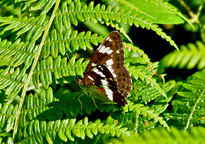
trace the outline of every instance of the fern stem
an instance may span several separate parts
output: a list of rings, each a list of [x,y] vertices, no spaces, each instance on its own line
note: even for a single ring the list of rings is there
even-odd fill
[[[157,19],[156,18],[152,16],[147,13],[140,10],[129,2],[128,2],[125,0],[115,0],[117,1],[121,2],[120,3],[125,5],[130,8],[135,10],[135,11],[145,15],[153,19]]]
[[[56,12],[59,6],[60,0],[57,0],[53,11],[51,17],[47,26],[45,29],[41,42],[39,46],[39,48],[35,56],[35,58],[33,62],[32,66],[27,79],[25,83],[22,91],[21,98],[19,104],[18,110],[16,115],[14,128],[13,135],[13,141],[15,137],[18,129],[20,114],[21,114],[21,110],[23,106],[23,104],[25,97],[28,86],[33,74],[33,72],[36,66],[42,49],[47,36],[48,32],[53,21],[55,17]]]
[[[184,7],[187,11],[191,18],[194,18],[195,16],[196,15],[192,12],[190,7],[182,0],[177,0],[181,3],[182,7],[183,5]]]
[[[192,117],[197,105],[200,101],[204,94],[204,88],[202,92],[200,95],[194,105],[194,107],[193,107],[188,119],[186,126],[184,130],[185,131],[189,128],[190,122]]]
[[[164,119],[155,114],[151,111],[147,110],[147,111],[143,109],[140,110],[142,111],[146,111],[145,112],[149,114],[147,115],[150,115],[160,122],[164,127],[166,127],[169,132],[170,132],[170,129],[166,122],[167,121],[162,120]]]

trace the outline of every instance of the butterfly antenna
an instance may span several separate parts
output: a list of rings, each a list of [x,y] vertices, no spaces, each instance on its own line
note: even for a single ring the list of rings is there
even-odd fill
[[[74,71],[76,79],[76,82],[79,78],[76,72],[74,65],[72,65],[71,60],[68,55],[68,53],[66,53],[67,58],[70,63],[71,66]]]

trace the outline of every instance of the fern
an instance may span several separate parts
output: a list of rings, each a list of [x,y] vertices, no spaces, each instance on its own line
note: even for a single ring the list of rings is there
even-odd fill
[[[138,88],[137,97],[139,101],[140,99],[140,102],[142,102],[146,104],[150,102],[151,100],[155,100],[155,99],[160,97],[164,95],[162,94],[166,94],[167,96],[166,92],[167,92],[175,85],[170,82],[165,84],[161,86],[156,83],[157,85],[157,87],[153,86],[149,86],[148,84],[145,84],[145,82],[139,82],[139,81],[133,84],[140,88]]]
[[[130,131],[131,130],[134,131],[138,133],[142,133],[143,131],[151,129],[156,126],[158,122],[163,126],[167,128],[169,131],[169,127],[163,119],[163,118],[159,116],[159,113],[155,113],[154,109],[150,109],[150,108],[145,106],[141,104],[137,104],[133,105],[132,103],[127,106],[129,107],[125,107],[123,112],[121,113],[120,114],[115,112],[111,113],[111,115],[116,121],[116,119],[124,126],[128,127]]]
[[[90,44],[98,45],[103,40],[101,36],[99,36],[96,34],[91,34],[91,32],[90,31],[77,33],[79,32],[77,30],[73,31],[70,29],[64,33],[58,33],[54,28],[51,33],[47,36],[47,39],[42,50],[42,57],[45,58],[51,55],[52,57],[56,58],[59,54],[64,55],[65,55],[66,50],[72,52],[76,51],[80,49],[86,50],[87,49],[92,49],[92,45]]]
[[[153,74],[149,67],[143,67],[145,66],[140,67],[140,65],[137,69],[134,67],[132,67],[129,69],[131,73],[132,73],[134,78],[137,79],[138,79],[138,77],[143,81],[145,81],[152,86],[161,93],[162,93],[163,96],[166,97],[168,96],[166,94],[161,88],[152,77]],[[142,87],[141,87],[142,89],[144,88]],[[138,85],[140,84],[135,84]]]
[[[75,61],[75,57],[72,57],[70,62],[67,62],[67,58],[66,57],[62,59],[59,55],[58,57],[54,59],[51,57],[46,58],[48,59],[43,59],[43,60],[39,62],[34,72],[33,78],[33,82],[37,88],[39,83],[41,83],[44,87],[48,87],[51,83],[55,82],[57,79],[68,76],[75,76],[75,69],[77,73],[77,74],[82,75],[83,72],[88,63],[88,61],[82,63],[83,59],[79,59],[76,63]],[[75,67],[72,66],[75,65]],[[54,74],[54,78],[53,76]]]
[[[73,141],[76,139],[73,137],[79,137],[83,139],[87,136],[87,137],[91,138],[95,135],[99,133],[105,133],[107,134],[112,133],[113,136],[118,136],[122,133],[126,132],[126,128],[119,129],[121,126],[113,123],[107,124],[98,120],[93,123],[91,122],[88,123],[88,119],[80,120],[75,125],[76,119],[71,118],[61,122],[57,119],[62,118],[62,110],[64,110],[66,115],[69,117],[77,116],[77,114],[82,112],[80,108],[80,104],[76,105],[72,105],[78,98],[73,95],[69,98],[67,94],[63,99],[62,89],[59,89],[56,93],[57,99],[53,95],[52,90],[50,87],[47,91],[42,91],[39,96],[35,95],[34,96],[30,95],[25,99],[25,106],[22,111],[21,120],[22,126],[22,133],[29,127],[34,125],[37,126],[38,124],[40,129],[33,133],[37,134],[39,132],[40,140],[34,136],[30,136],[33,138],[27,138],[23,141],[22,138],[21,131],[19,134],[21,140],[20,143],[37,139],[38,143],[42,143],[45,135],[46,141],[54,141],[57,139],[48,135],[53,135],[54,133],[58,132],[57,137],[64,141]],[[54,127],[50,127],[50,121],[48,124],[47,130],[40,133],[39,130],[43,128],[40,127],[46,125],[45,119],[52,120],[57,120],[53,123]],[[87,113],[91,113],[88,108],[93,107],[90,105],[85,109]],[[42,121],[44,122],[40,123],[37,121],[34,122],[35,119]],[[71,105],[69,106],[71,107],[62,107],[62,104],[65,106]],[[53,134],[49,130],[54,129]],[[55,112],[52,110],[52,106],[54,110],[55,108]],[[28,126],[24,125],[28,122]],[[62,101],[57,100],[61,98]],[[116,126],[115,131],[113,128]],[[86,101],[85,97],[83,100]],[[69,100],[70,101],[66,101],[66,99]],[[108,121],[110,121],[108,117]],[[59,124],[61,123],[61,127]],[[94,108],[94,103],[93,106]],[[102,107],[101,108],[102,111]]]
[[[166,114],[167,119],[171,120],[170,121],[170,122],[174,122],[181,127],[184,127],[185,131],[186,130],[194,125],[195,126],[204,126],[204,102],[203,104],[204,99],[205,79],[204,80],[205,74],[205,70],[201,71],[203,72],[199,72],[192,75],[186,82],[182,84],[182,87],[177,94],[177,99],[172,102],[173,107],[173,111],[169,113]]]
[[[174,23],[176,24],[181,23],[183,22],[182,18],[183,19],[188,22],[188,19],[174,7],[168,3],[163,1],[157,0],[150,0],[146,1],[142,0],[138,0],[137,2],[133,0],[129,0],[129,2],[128,2],[124,0],[116,0],[119,1],[119,5],[122,4],[130,10],[132,10],[143,15],[150,21],[154,23],[158,23],[162,24],[164,23],[166,24],[170,22],[170,19],[172,19],[172,24]],[[149,7],[149,9],[146,8]],[[163,16],[161,15],[162,13],[163,15]],[[180,17],[180,18],[178,17],[179,15]]]
[[[179,49],[171,37],[166,35],[153,19],[156,18],[150,13],[139,9],[130,1],[119,0],[114,5],[89,2],[82,0],[65,0],[67,1],[53,0],[26,1],[22,0],[8,1],[2,0],[0,6],[4,7],[11,6],[14,10],[17,6],[20,12],[17,14],[4,15],[0,17],[0,96],[1,100],[0,107],[0,143],[84,143],[87,141],[92,143],[105,142],[107,138],[111,138],[127,136],[130,137],[132,133],[141,134],[154,128],[165,127],[168,132],[170,130],[165,118],[171,119],[172,114],[177,114],[181,116],[176,106],[177,100],[173,100],[174,113],[167,110],[170,102],[174,95],[172,91],[176,91],[174,82],[162,82],[161,76],[156,73],[159,65],[158,62],[152,63],[148,55],[139,48],[130,43],[124,43],[125,51],[125,65],[129,70],[133,78],[133,88],[130,95],[127,99],[129,103],[124,107],[119,107],[114,103],[103,103],[84,94],[76,82],[78,77],[82,77],[89,60],[87,60],[97,45],[102,42],[105,36],[87,30],[86,23],[102,25],[119,30],[130,41],[127,31],[131,26],[145,28],[153,31],[158,35],[165,39],[173,46],[177,49]],[[191,92],[178,92],[178,96],[183,96],[188,98],[189,94],[193,94],[197,97],[192,99],[192,109],[189,116],[184,118],[188,126],[198,124],[197,116],[200,115],[203,119],[203,111],[196,111],[198,105],[202,107],[203,89],[200,95],[194,91],[199,87],[201,90],[203,86],[191,81],[190,84],[184,84],[184,88],[189,89],[193,88]],[[147,6],[154,4],[155,9],[159,3],[160,9],[164,8],[172,11],[172,15],[179,24],[183,15],[170,5],[159,1],[155,1],[149,0]],[[126,6],[120,6],[119,3],[124,3]],[[196,119],[192,118],[196,113]],[[203,125],[202,121],[199,125]]]
[[[58,11],[55,25],[57,29],[61,32],[62,30],[62,25],[64,24],[69,29],[71,25],[71,23],[76,26],[78,25],[78,21],[83,21],[81,22],[87,21],[91,21],[95,23],[98,21],[102,23],[112,23],[112,21],[117,21],[115,22],[132,25],[134,24],[136,27],[140,27],[139,26],[143,28],[151,29],[154,31],[163,38],[165,38],[172,45],[176,48],[178,48],[176,44],[172,41],[170,37],[165,34],[162,30],[155,25],[147,21],[142,18],[137,17],[137,15],[133,13],[127,12],[123,9],[119,9],[118,7],[112,8],[108,6],[107,9],[105,5],[101,5],[99,4],[94,7],[94,3],[92,2],[91,2],[87,5],[85,5],[81,6],[81,4],[78,0],[77,2],[72,2],[68,5],[64,4],[63,9]],[[68,13],[68,16],[65,15]]]
[[[164,68],[172,67],[173,68],[177,67],[181,69],[185,68],[186,69],[192,69],[196,67],[198,69],[203,69],[205,66],[205,47],[203,42],[197,41],[196,44],[193,44],[191,43],[186,46],[181,46],[181,50],[179,51],[175,51],[169,54],[162,59],[160,63],[160,72],[163,72],[164,70]]]
[[[126,128],[121,128],[121,126],[116,124],[114,124],[104,123],[99,120],[97,120],[93,123],[94,122],[88,122],[87,118],[82,119],[84,120],[79,120],[76,124],[76,119],[62,120],[48,122],[35,120],[31,121],[29,125],[27,125],[18,132],[17,139],[17,143],[29,143],[33,141],[35,141],[38,143],[43,143],[45,140],[48,144],[49,143],[59,142],[59,139],[65,142],[73,141],[78,137],[82,139],[84,139],[86,135],[90,138],[91,138],[98,133],[105,134],[109,134],[113,136],[118,136],[123,133],[126,133]],[[60,137],[57,140],[56,137]],[[30,131],[33,130],[33,132]],[[27,135],[27,137],[24,136]]]
[[[20,69],[18,68],[16,69],[8,67],[7,69],[1,71],[0,76],[0,87],[1,89],[5,89],[6,100],[9,101],[15,97],[19,93],[23,86],[26,78],[27,78],[27,74],[26,76],[25,71],[20,72]]]
[[[2,65],[10,66],[15,67],[16,67],[23,64],[25,65],[25,68],[28,68],[31,64],[35,53],[38,47],[36,46],[35,48],[35,42],[28,43],[30,42],[24,43],[19,40],[21,39],[17,39],[13,44],[9,41],[6,40],[2,41],[1,42],[1,54],[0,52],[1,61],[3,61]]]
[[[1,103],[0,108],[1,111],[0,112],[1,113],[0,117],[1,123],[1,134],[4,133],[9,133],[12,129],[14,125],[15,116],[17,111],[18,106],[17,105],[15,106],[7,104],[2,105]]]
[[[205,136],[204,129],[205,131],[204,127],[194,127],[188,132],[180,131],[177,129],[173,127],[172,127],[170,133],[165,130],[161,128],[152,130],[149,132],[145,132],[141,135],[134,134],[133,133],[131,137],[126,136],[128,135],[123,135],[121,139],[117,138],[119,139],[114,138],[110,140],[112,141],[110,142],[122,144],[125,142],[130,143],[139,143],[144,144],[148,143],[152,144],[157,143],[165,144],[168,143],[172,144],[179,143],[203,143],[204,139],[204,134]]]

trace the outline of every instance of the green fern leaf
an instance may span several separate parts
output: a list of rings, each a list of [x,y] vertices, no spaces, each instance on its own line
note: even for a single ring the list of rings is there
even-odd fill
[[[46,15],[41,15],[43,16],[39,16],[37,19],[33,17],[28,19],[27,17],[18,18],[8,17],[0,17],[0,20],[1,26],[7,25],[9,26],[3,27],[5,28],[1,31],[0,35],[2,35],[7,31],[12,30],[12,32],[17,32],[16,34],[16,38],[17,38],[23,34],[28,31],[28,34],[26,38],[27,41],[32,40],[36,40],[41,36],[43,31],[44,31],[44,27],[41,27],[47,24]]]
[[[165,93],[169,91],[175,84],[176,83],[173,83],[169,82],[162,85],[163,84],[157,84],[160,88],[161,89],[160,91],[157,87],[148,85],[147,83],[146,85],[146,82],[137,81],[133,84],[137,86],[135,87],[138,87],[137,96],[138,101],[142,102],[146,104],[153,100],[157,99],[155,98],[159,98],[163,95],[162,94],[161,90]]]
[[[35,41],[23,43],[20,39],[18,39],[12,43],[9,41],[5,40],[0,42],[1,45],[0,50],[0,62],[2,61],[6,61],[6,63],[2,63],[1,65],[5,65],[15,67],[19,66],[23,64],[24,64],[24,68],[28,68],[31,64],[34,57],[34,55],[37,50],[38,46],[35,46]]]
[[[0,89],[5,89],[5,93],[7,96],[7,101],[12,100],[12,98],[14,98],[19,93],[23,86],[23,84],[25,80],[27,77],[27,75],[23,71],[21,72],[19,68],[15,69],[13,68],[9,68],[9,67],[3,71],[1,71],[0,76]]]
[[[115,143],[123,144],[126,140],[127,143],[133,143],[148,144],[146,143],[153,144],[158,143],[163,144],[170,143],[168,144],[183,143],[194,143],[192,144],[199,143],[203,143],[205,139],[204,136],[205,136],[204,127],[193,127],[189,132],[185,132],[177,129],[173,127],[171,129],[171,133],[166,130],[161,128],[150,130],[152,131],[144,132],[143,134],[139,135],[135,134],[137,133],[132,133],[131,136],[126,136],[128,135],[124,134],[119,138],[117,138],[107,139],[106,143],[110,142]]]
[[[91,2],[87,5],[85,5],[81,6],[80,1],[75,1],[77,2],[72,2],[68,5],[64,4],[64,5],[64,9],[67,9],[68,11],[61,12],[60,9],[56,15],[55,25],[57,30],[62,33],[62,29],[61,26],[63,21],[64,25],[68,25],[69,27],[66,28],[70,29],[70,22],[75,26],[79,25],[78,24],[78,21],[83,21],[81,22],[87,21],[91,21],[95,23],[98,21],[102,23],[107,23],[109,24],[114,22],[112,21],[115,21],[119,23],[121,22],[125,24],[129,24],[131,25],[133,24],[137,27],[141,26],[139,27],[150,29],[156,32],[156,34],[157,34],[163,38],[164,38],[172,45],[177,49],[179,48],[177,46],[172,39],[171,41],[171,37],[167,36],[156,24],[153,24],[144,18],[142,18],[134,13],[127,12],[126,10],[116,8],[112,8],[108,5],[107,9],[105,5],[98,5],[94,7],[94,3],[92,2]],[[111,25],[118,29],[119,25]],[[68,12],[68,17],[63,20],[63,16],[64,18]],[[65,7],[69,7],[67,8],[65,8]]]
[[[146,130],[144,129],[148,130],[156,126],[157,121],[158,122],[169,130],[169,126],[167,124],[163,119],[163,118],[159,116],[159,114],[154,112],[153,110],[148,107],[147,107],[142,104],[137,104],[133,105],[133,103],[129,103],[129,105],[124,107],[123,110],[123,112],[119,114],[120,113],[111,113],[111,115],[113,118],[115,120],[120,121],[118,122],[124,126],[129,128],[129,130],[133,130],[138,133],[141,133]],[[147,120],[148,124],[146,126],[146,122]]]
[[[83,62],[82,63],[83,59],[79,59],[76,63],[75,61],[75,57],[73,57],[71,58],[71,62],[67,62],[67,58],[66,57],[62,59],[61,56],[56,57],[58,58],[53,59],[52,57],[48,57],[48,58],[43,60],[38,63],[37,67],[34,72],[33,78],[33,82],[37,88],[40,82],[43,86],[47,88],[50,84],[54,82],[58,79],[63,77],[74,76],[75,76],[75,70],[78,75],[82,75],[88,63],[88,61]]]
[[[68,50],[69,52],[73,52],[81,49],[85,50],[88,49],[92,49],[92,45],[91,44],[97,45],[103,40],[102,37],[95,34],[91,34],[91,31],[78,33],[78,31],[74,31],[70,29],[71,30],[66,31],[66,33],[60,33],[54,29],[53,29],[51,33],[49,34],[42,50],[42,56],[43,58],[47,58],[49,56],[53,56],[51,57],[56,58],[59,54],[64,55],[65,55],[65,51]]]
[[[18,106],[16,106],[18,105],[14,106],[11,104],[3,104],[5,105],[0,104],[0,130],[1,128],[0,132],[2,137],[2,133],[8,133],[12,130],[14,125],[15,117],[17,110]]]
[[[0,143],[61,143],[65,142],[70,143],[82,143],[86,141],[91,141],[91,143],[104,142],[106,137],[119,137],[123,134],[129,135],[131,131],[141,133],[159,126],[169,127],[164,120],[162,115],[168,106],[168,100],[160,96],[167,95],[174,84],[166,83],[162,84],[157,81],[158,77],[154,75],[159,63],[152,63],[146,54],[140,49],[135,47],[131,44],[124,43],[124,47],[130,47],[132,52],[125,50],[126,59],[125,66],[129,68],[133,77],[133,90],[127,99],[129,103],[124,107],[119,107],[114,103],[104,103],[83,93],[81,88],[76,84],[77,76],[82,77],[86,67],[89,61],[84,61],[83,55],[87,56],[89,50],[93,50],[93,45],[98,45],[102,42],[103,37],[86,30],[86,23],[95,23],[109,27],[115,28],[129,38],[126,33],[128,29],[132,25],[154,31],[160,36],[176,47],[175,43],[155,24],[141,12],[137,13],[120,6],[120,7],[91,2],[76,0],[65,0],[67,1],[53,0],[49,1],[45,0],[33,1],[15,0],[15,2],[3,0],[0,5],[7,8],[6,4],[14,4],[20,9],[18,14],[12,14],[8,17],[4,16],[0,17],[1,40],[0,43],[0,95],[1,99],[0,110],[0,132]],[[184,88],[194,91],[198,86],[190,86],[198,84],[192,80],[192,85],[184,84]],[[181,96],[185,97],[186,93],[181,92]],[[71,58],[66,58],[67,53]]]
[[[181,69],[185,68],[188,69],[192,69],[195,67],[197,67],[197,69],[203,69],[205,66],[205,47],[203,43],[199,41],[197,41],[196,44],[193,44],[191,43],[186,46],[181,46],[181,50],[179,51],[175,51],[169,54],[163,58],[160,62],[160,73],[162,72],[163,74],[164,69],[170,67],[174,68],[177,67]]]
[[[151,85],[152,86],[157,90],[165,97],[167,97],[166,93],[163,90],[156,81],[156,79],[152,78],[153,74],[150,68],[151,67],[138,66],[137,68],[135,67],[130,67],[129,70],[135,79],[138,80],[138,78],[142,80],[142,81],[146,81],[146,83]],[[156,68],[154,67],[158,65],[155,64],[153,68]],[[142,89],[144,88],[142,87],[141,87]]]
[[[20,117],[20,127],[22,127],[27,123],[31,122],[31,121],[36,119],[45,120],[51,120],[49,121],[60,119],[62,116],[62,107],[60,101],[63,92],[62,89],[57,90],[57,92],[55,93],[53,93],[52,88],[48,87],[50,88],[41,91],[39,95],[35,94],[34,95],[32,94],[28,95],[25,100],[25,103],[22,109],[22,113]],[[56,98],[58,95],[58,99]]]
[[[47,141],[49,143],[54,143],[57,139],[57,137],[66,142],[73,141],[77,138],[85,139],[86,136],[91,137],[92,137],[92,135],[100,134],[104,134],[113,136],[118,136],[118,137],[122,134],[127,132],[126,128],[122,128],[120,125],[101,122],[100,120],[96,120],[95,122],[89,122],[87,117],[85,117],[85,118],[77,122],[76,123],[76,119],[68,119],[60,121],[60,120],[54,122],[48,122],[35,120],[31,121],[27,126],[26,124],[23,128],[22,127],[18,133],[16,142],[19,143],[28,143],[32,141],[35,141],[39,143],[43,143],[43,141]]]
[[[177,124],[185,127],[185,131],[186,130],[193,126],[204,125],[204,107],[203,100],[204,102],[205,77],[205,70],[198,72],[194,74],[188,78],[187,82],[183,83],[181,90],[177,93],[177,99],[172,102],[173,108],[173,112],[168,113],[166,114],[167,118],[171,121],[175,121],[176,123]]]

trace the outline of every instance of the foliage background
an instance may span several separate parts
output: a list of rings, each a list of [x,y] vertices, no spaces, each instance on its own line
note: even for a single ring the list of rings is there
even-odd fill
[[[204,0],[136,0],[99,0],[93,1],[81,0],[34,0],[30,1],[18,0],[0,0],[0,114],[0,143],[7,143],[126,143],[197,143],[203,143],[205,135],[204,129],[205,121],[204,103],[205,89],[205,19]],[[123,37],[125,52],[125,62],[132,76],[134,86],[128,99],[129,104],[124,107],[119,107],[115,104],[107,104],[95,99],[97,108],[90,96],[85,95],[76,83],[77,78],[81,77],[95,49],[112,30],[118,30]]]

